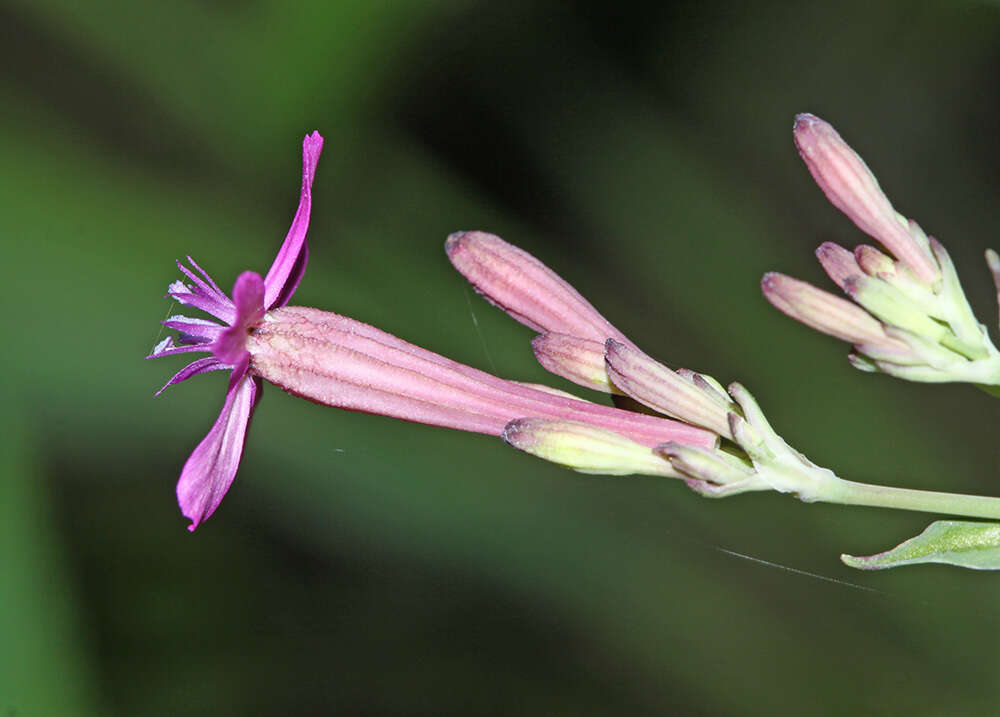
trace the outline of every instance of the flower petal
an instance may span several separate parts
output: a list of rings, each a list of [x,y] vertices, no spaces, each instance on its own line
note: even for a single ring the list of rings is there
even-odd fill
[[[189,364],[176,373],[163,387],[158,390],[154,396],[157,396],[170,386],[181,382],[195,375],[210,371],[228,369],[231,367],[220,362],[214,357],[206,357],[195,361]]]
[[[234,320],[235,311],[227,296],[224,302],[201,292],[200,288],[195,286],[190,287],[179,280],[170,284],[166,297],[174,300],[181,304],[191,306],[212,315],[228,324]]]
[[[187,529],[192,530],[214,513],[234,479],[242,453],[249,421],[256,403],[259,387],[257,381],[243,374],[228,391],[224,405],[217,421],[186,462],[177,485],[177,497],[182,513],[193,522]]]
[[[169,336],[156,345],[151,353],[144,358],[146,359],[157,358],[169,355],[192,352],[206,352],[211,351],[207,341],[200,341],[193,343],[178,346],[174,344],[173,337]]]
[[[164,326],[176,330],[189,337],[193,337],[207,341],[211,341],[217,338],[220,332],[227,328],[209,320],[175,315],[161,322]]]
[[[264,316],[264,305],[265,283],[256,272],[243,272],[236,280],[233,290],[233,298],[236,309],[236,316],[232,325],[220,333],[212,346],[212,352],[220,361],[231,366],[238,364],[247,355],[246,338],[248,329],[262,320]]]
[[[265,307],[269,309],[287,304],[304,274],[308,253],[306,238],[311,212],[311,188],[324,141],[321,135],[315,131],[303,139],[303,174],[299,206],[287,235],[277,255],[264,280],[265,288]]]

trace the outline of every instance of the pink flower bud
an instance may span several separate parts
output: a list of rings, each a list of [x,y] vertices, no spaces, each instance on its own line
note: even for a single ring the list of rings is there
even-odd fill
[[[823,268],[831,279],[842,289],[845,285],[845,280],[852,276],[860,274],[862,270],[855,258],[854,254],[848,250],[832,242],[825,242],[817,248],[815,253]]]
[[[730,408],[718,400],[717,392],[709,387],[708,392],[637,349],[610,339],[606,342],[606,358],[608,374],[615,385],[637,401],[658,411],[692,424],[701,426],[731,439],[727,414]]]
[[[770,303],[787,315],[823,333],[856,345],[884,346],[889,349],[906,352],[905,345],[886,336],[881,324],[863,309],[846,300],[819,289],[807,283],[778,273],[771,272],[764,275],[762,282],[762,291]]]
[[[564,466],[583,473],[610,475],[626,475],[635,474],[680,477],[670,462],[656,454],[650,447],[641,445],[620,434],[577,421],[536,418],[519,418],[508,423],[502,434],[503,440],[512,446],[535,456]]]
[[[540,333],[559,333],[603,343],[609,337],[625,343],[631,343],[568,283],[532,255],[494,235],[479,231],[455,232],[447,238],[445,247],[450,261],[488,301],[502,309],[513,318]]]
[[[869,245],[860,245],[855,248],[854,255],[858,264],[864,273],[871,277],[879,277],[883,275],[887,275],[891,276],[895,274],[895,262],[889,257],[874,247]]]
[[[896,212],[880,187],[875,177],[860,156],[853,151],[830,124],[810,114],[801,114],[796,117],[794,136],[797,147],[810,172],[831,203],[849,217],[860,229],[874,238],[914,272],[917,277],[926,283],[932,283],[940,279],[940,270],[925,244],[920,241],[921,233],[912,231],[908,220]]]
[[[544,333],[532,339],[532,347],[537,360],[548,371],[585,387],[609,393],[621,393],[610,381],[605,367],[604,344],[597,341],[556,333]]]

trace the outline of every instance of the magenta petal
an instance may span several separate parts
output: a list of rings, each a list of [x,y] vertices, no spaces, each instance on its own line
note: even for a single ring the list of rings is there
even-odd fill
[[[304,273],[307,256],[306,236],[309,224],[311,209],[311,189],[316,169],[323,146],[323,137],[315,131],[303,139],[303,173],[300,200],[298,208],[287,235],[277,255],[264,280],[266,288],[264,303],[267,309],[286,305],[296,289]]]
[[[233,290],[233,299],[236,310],[236,317],[232,325],[221,332],[212,346],[212,352],[220,361],[231,366],[238,364],[246,355],[246,338],[248,329],[262,320],[264,316],[264,301],[265,287],[264,282],[259,275],[253,272],[243,272],[236,280]]]
[[[195,287],[195,292],[181,281],[174,281],[169,288],[166,297],[174,300],[181,304],[194,307],[211,315],[227,323],[231,323],[234,319],[234,312],[231,302],[227,299],[223,302],[211,296],[199,292],[201,287]]]
[[[235,476],[243,450],[247,429],[256,401],[258,386],[255,380],[243,375],[229,391],[219,417],[207,435],[196,448],[186,462],[177,485],[177,497],[182,513],[192,521],[188,529],[193,531],[198,525],[212,515],[228,490]]]
[[[209,320],[179,316],[172,316],[161,322],[165,326],[180,332],[185,335],[208,341],[214,340],[226,327]]]
[[[195,375],[209,371],[227,369],[230,367],[220,362],[214,357],[206,357],[195,361],[189,364],[176,373],[154,396],[157,396],[170,386],[181,382]]]

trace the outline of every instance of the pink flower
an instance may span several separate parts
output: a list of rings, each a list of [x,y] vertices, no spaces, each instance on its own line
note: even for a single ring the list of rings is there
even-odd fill
[[[192,521],[189,530],[193,530],[215,511],[234,479],[242,453],[248,425],[259,396],[260,382],[250,371],[250,355],[245,346],[245,339],[249,331],[263,319],[267,310],[287,304],[304,274],[308,253],[306,237],[311,211],[311,187],[324,141],[317,131],[303,140],[303,173],[299,206],[287,235],[265,278],[253,272],[244,272],[235,281],[232,299],[188,256],[193,271],[178,262],[178,268],[192,283],[177,281],[170,285],[167,296],[183,304],[202,310],[224,323],[175,315],[162,323],[181,332],[179,346],[169,337],[155,347],[149,358],[189,352],[209,352],[211,356],[194,361],[179,371],[161,390],[201,373],[217,370],[231,370],[227,394],[218,419],[184,464],[177,486],[177,498],[183,514]]]
[[[177,487],[178,501],[193,530],[216,510],[236,475],[250,419],[264,378],[290,393],[326,405],[394,417],[399,419],[498,436],[511,421],[527,417],[589,426],[603,436],[619,434],[622,441],[604,439],[606,444],[644,447],[650,461],[656,461],[651,448],[669,441],[699,447],[714,447],[719,439],[714,433],[673,420],[626,411],[585,401],[552,389],[506,380],[450,360],[356,320],[312,308],[286,306],[305,272],[312,184],[323,141],[317,132],[304,138],[302,194],[292,226],[265,278],[247,271],[236,279],[231,300],[190,257],[193,270],[177,263],[191,283],[174,282],[167,296],[206,312],[224,323],[175,315],[162,323],[181,332],[177,346],[170,337],[154,348],[151,358],[190,352],[211,353],[180,370],[163,388],[211,370],[231,370],[228,390],[219,418],[185,463]]]

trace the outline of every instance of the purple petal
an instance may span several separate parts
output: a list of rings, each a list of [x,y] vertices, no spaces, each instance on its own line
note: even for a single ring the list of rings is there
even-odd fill
[[[202,294],[221,302],[229,301],[225,294],[204,270],[188,256],[187,259],[196,269],[200,276],[186,267],[179,261],[176,262],[178,269],[196,284],[197,289],[194,289],[196,293]]]
[[[262,320],[265,312],[264,307],[265,284],[259,275],[253,272],[243,272],[236,280],[233,290],[233,299],[236,310],[236,316],[232,325],[221,332],[212,346],[212,351],[219,360],[228,365],[236,365],[247,355],[246,340],[248,329]]]
[[[228,323],[232,323],[234,314],[232,302],[203,269],[189,257],[187,258],[202,276],[197,275],[178,261],[177,265],[179,270],[195,284],[187,285],[182,282],[175,282],[170,285],[167,295],[181,303],[192,305]]]
[[[192,531],[214,513],[234,479],[242,453],[249,421],[256,403],[259,387],[257,381],[243,374],[228,391],[220,416],[209,432],[196,448],[186,462],[177,485],[177,497],[182,513],[193,522],[188,528]]]
[[[304,274],[308,253],[306,238],[311,212],[311,188],[323,144],[323,137],[315,131],[303,139],[303,173],[299,206],[287,235],[277,255],[264,280],[265,288],[264,305],[269,309],[287,304]]]
[[[187,260],[201,275],[214,292],[222,299],[228,298],[225,293],[205,270],[196,263],[190,255],[187,255]]]
[[[191,306],[212,315],[228,324],[234,320],[235,311],[229,299],[225,296],[225,302],[203,294],[198,287],[190,287],[177,280],[171,284],[166,296],[184,305]]]
[[[154,347],[153,351],[144,358],[147,359],[192,352],[206,352],[211,351],[207,341],[179,346],[174,345],[172,337],[168,337]]]
[[[209,371],[227,369],[231,367],[223,364],[213,357],[207,357],[195,361],[189,364],[176,373],[162,388],[158,390],[154,396],[157,396],[170,386],[181,382],[195,375]]]
[[[161,322],[166,327],[177,330],[190,337],[195,337],[208,341],[215,340],[218,336],[226,327],[220,325],[210,320],[179,316],[172,316]]]

